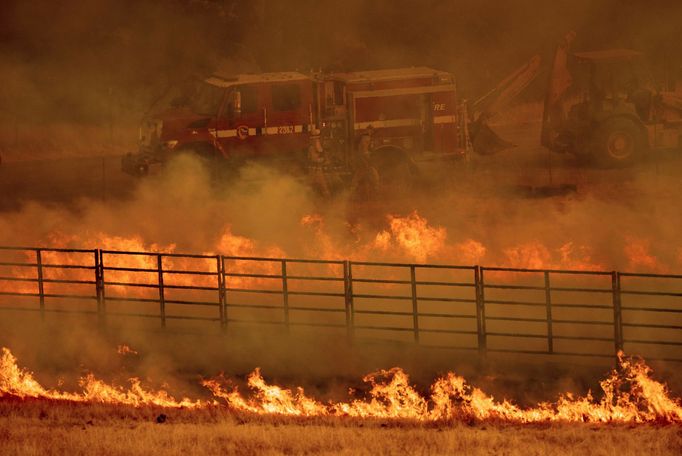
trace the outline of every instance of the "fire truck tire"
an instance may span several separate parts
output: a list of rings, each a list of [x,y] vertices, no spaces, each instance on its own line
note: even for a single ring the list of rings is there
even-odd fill
[[[597,164],[609,167],[615,167],[626,166],[636,162],[641,155],[645,147],[646,141],[644,136],[641,130],[634,121],[624,117],[614,117],[603,122],[597,129],[593,138],[593,151]]]

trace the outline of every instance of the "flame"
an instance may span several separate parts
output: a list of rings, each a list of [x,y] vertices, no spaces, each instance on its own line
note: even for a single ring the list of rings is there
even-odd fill
[[[647,272],[666,272],[672,269],[673,264],[668,264],[653,254],[650,241],[639,237],[624,235],[622,248],[623,264],[617,264],[619,260],[605,260],[599,257],[613,252],[600,252],[595,247],[568,241],[556,247],[534,240],[492,247],[477,238],[452,239],[445,227],[435,225],[415,210],[406,216],[391,214],[386,216],[387,228],[376,231],[364,228],[364,236],[355,233],[352,237],[346,228],[335,234],[328,226],[324,217],[315,213],[304,215],[301,219],[302,237],[308,240],[302,247],[303,252],[288,252],[276,245],[265,245],[256,240],[233,232],[231,225],[226,225],[212,243],[202,250],[205,255],[212,256],[218,254],[229,256],[284,258],[291,255],[331,259],[347,259],[365,261],[373,259],[420,263],[429,262],[463,265],[483,264],[492,266],[537,269],[610,270],[614,269]],[[106,250],[123,251],[177,253],[177,245],[148,242],[140,235],[122,236],[99,232],[89,232],[69,235],[59,232],[54,232],[47,236],[45,245],[56,248],[101,248]],[[110,255],[106,258],[112,266],[152,269],[156,268],[155,257],[136,256],[118,257]],[[74,264],[81,260],[60,252],[43,252],[43,263]],[[35,285],[28,283],[9,284],[0,280],[0,290],[35,293]],[[166,258],[163,263],[176,270],[191,269],[181,258]],[[14,268],[12,277],[27,277],[35,272],[27,268]],[[670,260],[675,266],[682,264],[682,248],[673,251]],[[59,279],[63,271],[51,270],[52,278]],[[34,262],[34,252],[27,252],[26,262]],[[151,275],[141,283],[153,283],[155,278]],[[189,280],[202,280],[197,276],[185,278]],[[121,280],[130,278],[121,273]]]
[[[655,422],[682,422],[682,406],[679,399],[673,399],[665,385],[651,378],[651,369],[642,361],[635,361],[619,353],[619,370],[615,370],[600,384],[603,391],[603,398],[596,402],[590,392],[584,397],[575,398],[569,393],[560,396],[556,403],[541,403],[534,407],[524,409],[507,400],[498,401],[478,388],[468,385],[465,379],[451,372],[436,380],[430,388],[431,394],[429,398],[422,396],[410,383],[408,375],[400,368],[379,371],[365,376],[363,380],[371,385],[367,400],[323,404],[307,397],[301,388],[295,395],[289,390],[266,384],[257,368],[249,377],[248,386],[256,392],[251,399],[245,399],[236,388],[229,392],[222,389],[216,379],[203,382],[215,396],[225,400],[230,408],[246,412],[302,416],[347,416],[364,418],[404,419],[428,422],[457,420],[500,421],[519,423],[550,422],[630,422],[634,423]]]
[[[388,215],[389,230],[385,230],[377,234],[375,241],[375,246],[380,250],[386,250],[392,246],[396,246],[416,262],[423,263],[429,258],[434,256],[441,252],[444,248],[447,235],[446,229],[442,227],[434,227],[430,226],[427,220],[414,211],[409,215],[405,217],[401,217],[392,215]]]
[[[260,246],[256,241],[246,237],[233,234],[230,226],[226,226],[215,247],[215,252],[228,256],[255,256],[276,258],[280,258],[286,256],[285,252],[281,248],[274,246]],[[214,255],[215,253],[207,251],[206,255]]]
[[[326,408],[323,404],[305,396],[303,389],[299,387],[295,394],[290,390],[267,384],[261,375],[260,369],[256,368],[248,377],[248,387],[255,391],[253,398],[249,400],[243,398],[236,388],[229,392],[225,391],[217,379],[205,380],[201,383],[210,390],[215,397],[223,399],[230,408],[238,410],[261,414],[279,414],[297,416],[321,416],[329,414]]]
[[[555,403],[540,403],[533,407],[523,408],[506,399],[499,401],[477,388],[469,385],[463,377],[450,372],[439,378],[431,385],[429,397],[422,395],[410,382],[409,376],[399,367],[367,374],[362,380],[371,386],[365,399],[324,403],[307,396],[302,388],[291,390],[267,383],[257,368],[249,375],[247,384],[252,393],[247,399],[234,387],[230,390],[224,389],[225,378],[206,379],[201,383],[213,394],[213,400],[205,401],[188,399],[176,400],[165,391],[146,391],[135,377],[130,380],[131,386],[127,389],[107,384],[90,374],[80,379],[81,393],[72,393],[46,389],[35,380],[32,373],[17,366],[16,360],[8,349],[3,348],[0,360],[0,397],[36,398],[89,403],[105,403],[138,407],[151,405],[178,408],[201,408],[218,406],[218,399],[222,400],[229,409],[256,414],[313,417],[329,416],[412,420],[420,422],[485,421],[520,423],[554,422],[625,423],[665,422],[682,423],[682,404],[679,398],[672,398],[666,385],[652,378],[652,369],[642,360],[630,358],[619,352],[619,366],[600,382],[603,396],[597,401],[589,391],[584,397],[575,397],[570,393],[562,394]]]
[[[176,244],[163,245],[145,242],[141,236],[111,236],[104,233],[89,233],[84,237],[56,232],[48,236],[50,246],[54,248],[65,248],[74,247],[83,248],[94,247],[112,251],[176,253]],[[68,269],[69,266],[77,266],[92,265],[94,260],[82,254],[54,251],[41,251],[43,265],[63,265],[67,268],[43,268],[44,279],[92,281],[92,271],[78,269]],[[284,252],[277,247],[259,246],[254,240],[233,234],[227,226],[216,243],[216,251],[227,256],[254,256],[280,258],[285,256]],[[125,255],[105,254],[105,266],[143,270],[154,270],[158,267],[156,255]],[[180,257],[164,257],[163,262],[164,270],[183,271],[193,271],[199,269],[205,271],[216,271],[215,259],[206,259],[203,264],[198,260],[187,259]],[[114,281],[146,285],[156,285],[158,280],[158,274],[129,271],[108,271],[107,275]],[[193,286],[214,286],[215,279],[205,276],[174,274],[172,280],[174,285]],[[0,291],[27,293],[35,293],[38,289],[36,283],[12,282],[0,281]],[[132,296],[143,297],[149,291],[141,288],[118,286],[114,285],[117,293],[123,296]],[[16,278],[37,279],[35,270],[23,267],[13,267],[9,275]],[[248,281],[252,286],[260,281],[246,278],[230,278],[234,286],[245,286]],[[25,251],[23,262],[34,264],[36,260],[34,251]],[[276,274],[278,270],[275,264],[265,265],[262,273]],[[215,256],[214,250],[202,253],[207,256]],[[60,285],[63,291],[69,285]],[[234,267],[241,268],[238,262]]]
[[[331,235],[327,230],[326,224],[324,218],[318,214],[307,214],[302,217],[299,224],[304,228],[308,230],[314,240],[311,244],[312,247],[308,253],[317,257],[326,258],[339,258],[343,257],[339,244]]]
[[[584,246],[580,246],[576,247],[573,242],[568,242],[556,249],[552,250],[539,242],[535,241],[517,245],[503,250],[506,260],[499,265],[515,268],[536,269],[558,269],[581,270],[606,270],[605,266],[593,261],[591,254],[590,249]]]
[[[471,239],[469,239],[452,246],[450,254],[448,256],[451,258],[456,258],[461,259],[461,262],[468,265],[474,265],[481,264],[486,256],[488,250],[481,242]]]
[[[343,245],[330,234],[326,227],[324,218],[317,214],[310,214],[302,217],[300,225],[310,230],[314,242],[308,249],[314,256],[326,258],[347,258],[362,261],[379,257],[383,259],[421,263],[430,261],[462,265],[477,265],[489,260],[490,264],[502,267],[539,269],[565,269],[608,270],[609,268],[593,259],[593,250],[584,245],[567,242],[557,248],[552,249],[538,241],[521,243],[502,248],[498,253],[493,252],[481,241],[471,238],[460,241],[448,241],[448,233],[445,227],[433,225],[415,210],[407,216],[387,215],[388,227],[376,233],[368,243],[357,242],[351,245]]]
[[[73,402],[114,404],[137,407],[149,405],[172,408],[196,408],[206,406],[206,402],[192,400],[185,398],[177,400],[171,396],[164,390],[150,391],[143,388],[138,378],[129,379],[131,386],[127,388],[111,385],[97,378],[92,374],[88,374],[80,379],[79,384],[84,391],[77,393],[45,389],[40,383],[36,381],[31,372],[18,367],[16,360],[8,348],[2,348],[0,358],[0,398],[7,396],[68,401]]]
[[[207,256],[221,255],[244,257],[284,258],[290,255],[334,260],[347,259],[359,261],[426,262],[461,265],[477,265],[537,269],[606,270],[618,269],[639,272],[668,272],[672,267],[652,254],[649,241],[631,236],[625,236],[622,249],[623,263],[620,268],[611,261],[606,261],[591,247],[569,241],[557,247],[534,241],[491,247],[474,238],[449,239],[447,228],[433,224],[414,210],[406,216],[387,215],[387,227],[378,231],[370,231],[363,236],[333,233],[323,215],[307,214],[299,221],[306,240],[302,254],[289,252],[275,245],[267,245],[245,236],[234,233],[229,225],[225,226],[215,240],[202,253]],[[153,255],[126,255],[104,254],[105,266],[122,268],[124,270],[106,270],[107,281],[153,286],[147,288],[116,285],[107,285],[109,296],[150,298],[156,292],[152,287],[158,283],[157,258]],[[116,251],[177,253],[177,245],[149,243],[140,235],[118,236],[100,232],[67,235],[59,232],[54,232],[48,236],[48,245],[56,248],[83,247],[96,247]],[[85,282],[93,279],[92,271],[82,269],[44,268],[42,277],[55,281],[44,286],[56,293],[77,293],[84,289],[65,283],[70,280]],[[0,281],[0,292],[34,294],[38,292],[36,268],[26,267],[8,267],[1,275],[33,281]],[[216,260],[210,257],[202,260],[177,257],[163,257],[163,270],[216,272]],[[262,262],[256,266],[253,261],[230,261],[229,268],[231,273],[252,273],[275,276],[281,272],[281,266],[276,262]],[[216,287],[216,278],[210,275],[167,273],[166,280],[173,286]],[[42,259],[44,265],[82,266],[94,262],[87,255],[44,251]],[[267,287],[275,283],[262,278],[230,276],[228,285],[240,288],[257,285]],[[36,263],[34,251],[24,251],[24,263]],[[682,263],[682,250],[672,252],[672,261]],[[124,269],[144,269],[152,272],[128,271]]]
[[[631,236],[627,236],[624,251],[628,260],[628,267],[633,270],[643,270],[666,273],[666,269],[650,251],[650,245],[649,241]]]
[[[392,418],[424,420],[428,415],[428,403],[409,383],[409,377],[401,368],[393,368],[389,370],[382,370],[365,376],[362,381],[370,383],[372,387],[369,393],[370,397],[369,401],[356,400],[349,403],[340,403],[333,406],[336,413],[364,418],[369,417]]]

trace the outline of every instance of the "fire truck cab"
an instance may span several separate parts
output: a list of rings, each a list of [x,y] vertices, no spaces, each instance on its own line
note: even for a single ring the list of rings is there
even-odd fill
[[[223,158],[237,163],[244,160],[271,158],[277,160],[283,157],[300,158],[300,152],[305,150],[313,122],[314,80],[299,72],[278,73],[250,74],[233,76],[213,75],[195,84],[189,93],[184,94],[183,107],[175,107],[155,114],[153,119],[146,122],[140,130],[140,154],[128,154],[123,161],[123,169],[128,172],[144,174],[152,164],[164,162],[177,153],[190,151],[209,158]]]
[[[215,74],[201,81],[185,96],[182,105],[157,113],[141,127],[139,153],[125,156],[122,162],[123,170],[135,174],[145,174],[151,164],[164,162],[179,151],[191,151],[210,158],[225,159],[236,164],[250,160],[270,160],[292,164],[305,170],[312,133],[321,135],[321,143],[325,159],[325,170],[347,176],[352,175],[360,136],[372,131],[371,159],[380,172],[406,166],[415,173],[420,162],[463,157],[469,143],[466,128],[466,117],[457,101],[455,83],[452,74],[423,67],[344,73],[320,73],[308,75],[296,72],[249,74],[232,76]]]
[[[305,150],[308,143],[309,134],[313,127],[313,111],[314,81],[309,77],[300,73],[270,73],[255,75],[242,75],[231,81],[214,76],[205,81],[211,86],[223,88],[224,96],[209,132],[213,137],[215,147],[224,158],[247,159],[268,156],[278,159],[277,155],[290,155],[293,151],[296,158],[301,158],[296,153]]]

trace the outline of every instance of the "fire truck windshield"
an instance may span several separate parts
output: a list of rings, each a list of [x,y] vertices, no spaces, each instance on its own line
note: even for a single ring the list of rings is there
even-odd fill
[[[214,114],[218,111],[224,95],[225,89],[202,81],[197,84],[194,95],[191,99],[191,107],[194,112],[198,114]]]

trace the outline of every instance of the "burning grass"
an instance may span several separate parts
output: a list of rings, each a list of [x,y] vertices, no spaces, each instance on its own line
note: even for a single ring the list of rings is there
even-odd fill
[[[622,357],[620,368],[602,381],[602,399],[564,394],[557,402],[522,408],[508,401],[498,401],[451,372],[435,381],[428,392],[413,385],[405,372],[397,368],[366,375],[367,391],[350,394],[354,399],[343,402],[322,401],[307,395],[302,389],[288,389],[267,383],[257,369],[247,378],[248,395],[234,385],[240,383],[223,377],[205,380],[206,397],[177,399],[164,390],[153,390],[134,378],[126,388],[102,381],[90,373],[81,377],[79,393],[46,388],[27,370],[19,366],[10,351],[4,348],[0,360],[0,454],[222,454],[483,454],[532,455],[536,454],[653,455],[679,454],[682,447],[682,406],[663,384],[653,379],[649,368],[643,361]],[[132,348],[119,346],[117,352],[131,353]]]
[[[418,423],[412,420],[370,419],[335,417],[306,418],[276,415],[261,415],[232,411],[222,407],[177,410],[150,406],[134,408],[115,405],[73,403],[40,399],[0,399],[0,454],[155,454],[174,455],[197,454],[354,454],[457,454],[480,455],[488,454],[523,455],[557,454],[580,455],[589,453],[595,455],[678,455],[682,447],[682,431],[675,425],[648,424],[644,425],[563,423],[525,425],[496,423]]]
[[[601,381],[602,397],[597,401],[589,391],[585,396],[578,396],[570,392],[563,394],[553,403],[543,402],[527,408],[523,408],[506,399],[501,401],[471,385],[462,377],[450,372],[435,380],[429,390],[429,394],[422,393],[411,383],[408,375],[400,368],[380,371],[366,375],[363,380],[369,387],[363,398],[351,392],[352,400],[323,402],[307,395],[301,387],[292,390],[267,383],[257,368],[249,375],[247,384],[252,393],[245,397],[230,380],[222,377],[202,380],[202,384],[212,395],[207,399],[175,398],[165,390],[151,390],[144,387],[139,379],[131,377],[129,388],[108,383],[89,373],[79,379],[81,392],[68,392],[43,387],[30,372],[19,367],[15,358],[8,349],[3,348],[0,360],[0,398],[39,399],[78,404],[107,404],[134,408],[145,407],[159,407],[171,409],[207,410],[227,406],[228,410],[256,415],[310,418],[336,418],[405,420],[417,423],[451,423],[462,422],[518,424],[549,423],[682,423],[682,405],[679,398],[672,397],[666,385],[651,378],[652,371],[643,361],[620,356],[618,369]]]

